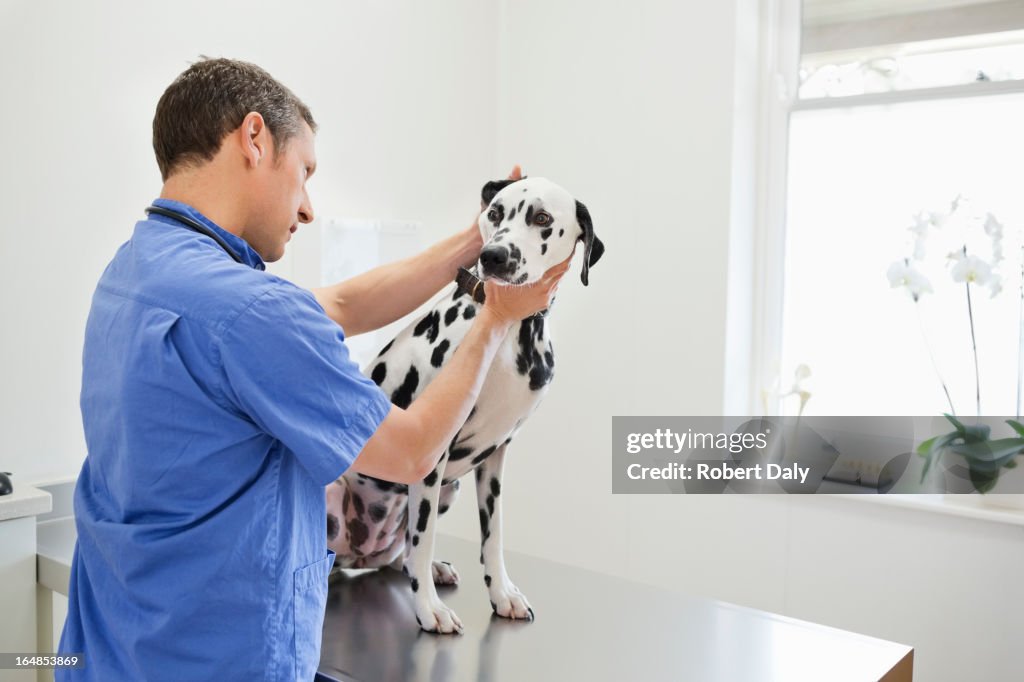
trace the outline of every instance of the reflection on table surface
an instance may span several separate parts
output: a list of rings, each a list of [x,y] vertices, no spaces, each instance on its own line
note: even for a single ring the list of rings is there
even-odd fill
[[[910,647],[708,599],[689,597],[514,552],[505,552],[510,577],[530,600],[537,618],[532,622],[510,621],[492,614],[477,544],[439,534],[436,557],[453,563],[462,577],[458,586],[437,588],[442,601],[455,610],[465,626],[464,635],[437,635],[421,631],[416,623],[408,578],[393,570],[338,571],[332,575],[324,626],[320,671],[346,682],[444,682],[448,681],[519,682],[526,680],[660,680],[822,682],[867,681],[903,682],[911,680],[912,651]]]

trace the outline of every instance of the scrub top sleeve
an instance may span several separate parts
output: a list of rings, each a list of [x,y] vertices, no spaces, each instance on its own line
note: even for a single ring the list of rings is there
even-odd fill
[[[219,349],[226,398],[266,433],[279,440],[294,453],[316,482],[326,486],[349,468],[390,410],[392,404],[375,383],[363,376],[349,356],[341,328],[326,316],[310,293],[291,286],[278,286],[260,295],[233,322],[220,338]]]

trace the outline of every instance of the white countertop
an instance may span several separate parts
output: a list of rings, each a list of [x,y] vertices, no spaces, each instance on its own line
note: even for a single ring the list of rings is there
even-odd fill
[[[17,480],[13,480],[13,491],[10,495],[0,496],[0,522],[30,516],[36,516],[47,513],[52,509],[52,499],[50,493],[26,484],[19,484]]]

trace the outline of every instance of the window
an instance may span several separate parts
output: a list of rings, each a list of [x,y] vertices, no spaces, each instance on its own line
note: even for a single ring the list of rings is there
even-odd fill
[[[795,367],[805,363],[813,372],[805,387],[812,392],[805,414],[934,414],[951,411],[939,378],[947,385],[958,415],[974,415],[976,386],[980,386],[982,413],[1012,416],[1017,409],[1018,363],[1022,303],[1021,236],[1024,226],[1024,70],[1024,31],[994,31],[978,35],[954,35],[965,27],[993,27],[992,11],[1004,23],[1007,3],[931,3],[932,10],[895,16],[881,14],[884,3],[831,1],[848,9],[858,5],[875,14],[839,18],[843,31],[820,21],[829,0],[804,3],[804,45],[818,50],[801,56],[799,96],[789,117],[788,174],[783,264],[780,268],[782,307],[777,356],[785,392]],[[989,212],[1003,225],[999,267],[1003,291],[991,298],[989,288],[971,285],[971,307],[979,357],[976,375],[965,284],[954,282],[946,255],[956,249],[960,230],[973,230],[969,251],[991,262],[991,242],[982,233]],[[948,214],[956,202],[957,211],[944,227],[930,229],[925,245],[925,269],[933,290],[916,303],[906,292],[891,288],[886,275],[890,264],[915,252],[914,216],[922,211]],[[892,42],[894,35],[920,36],[921,25],[928,27],[927,40]],[[781,401],[778,412],[795,413],[797,401]],[[919,11],[928,3],[901,0],[888,8],[911,4]],[[829,35],[843,49],[829,50]]]

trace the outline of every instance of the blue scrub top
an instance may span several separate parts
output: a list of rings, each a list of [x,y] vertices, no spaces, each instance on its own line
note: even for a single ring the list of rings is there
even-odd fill
[[[75,489],[74,506],[78,536],[71,570],[68,613],[58,651],[85,653],[86,669],[57,671],[56,680],[311,680],[318,666],[329,570],[335,557],[326,547],[325,487],[347,470],[390,409],[390,401],[350,360],[341,328],[327,317],[310,292],[265,272],[262,259],[244,240],[225,231],[190,206],[159,199],[154,204],[189,214],[219,235],[245,262],[239,265],[210,238],[158,214],[137,223],[132,238],[121,247],[97,284],[85,333],[81,406],[88,453]]]

